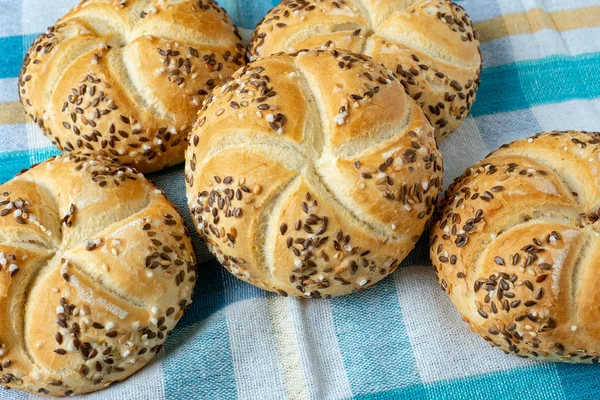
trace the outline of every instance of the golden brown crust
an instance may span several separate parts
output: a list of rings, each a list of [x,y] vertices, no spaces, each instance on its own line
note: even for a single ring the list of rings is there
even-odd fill
[[[19,79],[19,93],[27,114],[63,152],[79,152],[102,155],[131,165],[143,172],[151,172],[182,162],[187,139],[196,111],[211,90],[244,64],[244,52],[238,32],[223,10],[213,0],[172,2],[168,1],[115,1],[90,0],[80,3],[35,41],[27,52]]]
[[[186,176],[188,200],[198,231],[218,260],[236,276],[264,289],[287,295],[316,298],[342,295],[371,286],[393,271],[415,244],[432,212],[441,185],[442,163],[431,126],[417,104],[406,95],[399,81],[384,67],[365,56],[335,51],[313,50],[294,55],[280,54],[255,61],[234,74],[231,81],[215,90],[198,115],[186,157]]]
[[[0,187],[0,346],[0,385],[35,393],[59,396],[92,392],[126,378],[148,363],[158,351],[190,302],[196,278],[195,259],[188,231],[173,205],[166,200],[163,193],[132,168],[117,165],[102,157],[61,156],[42,163]]]
[[[466,171],[448,190],[432,230],[431,255],[440,283],[473,331],[481,335],[491,344],[509,353],[524,357],[570,362],[594,362],[600,360],[600,339],[599,310],[595,299],[599,273],[596,268],[600,247],[597,210],[600,203],[600,158],[600,134],[574,131],[544,133],[506,145]]]
[[[469,18],[461,7],[448,0],[386,0],[302,1],[284,0],[267,15],[254,31],[249,48],[252,59],[282,51],[291,52],[323,46],[330,48],[346,49],[371,56],[391,69],[401,81],[407,92],[421,107],[435,128],[437,139],[442,138],[455,131],[469,113],[479,85],[481,62],[478,37]]]

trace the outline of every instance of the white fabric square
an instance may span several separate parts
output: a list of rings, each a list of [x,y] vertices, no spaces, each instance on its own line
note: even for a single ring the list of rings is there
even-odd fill
[[[37,34],[45,31],[48,27],[52,25],[72,8],[80,2],[78,0],[56,1],[49,2],[42,0],[22,0],[22,5],[21,32],[23,35],[30,34]]]
[[[445,187],[448,187],[456,177],[462,174],[466,169],[486,156],[490,152],[482,139],[474,119],[469,117],[465,121],[461,126],[458,131],[441,141],[440,146],[444,160],[452,160],[444,163],[444,174],[443,179]]]
[[[600,118],[600,98],[593,100],[574,100],[561,103],[543,105],[534,107],[531,110],[544,131],[556,130],[574,130],[597,131],[600,129],[598,122]]]
[[[295,337],[300,353],[304,373],[311,399],[339,399],[352,397],[352,392],[336,336],[331,307],[329,300],[316,300],[310,303],[297,299],[290,299],[290,306],[296,332]]]
[[[267,310],[267,299],[263,297],[237,301],[226,308],[227,323],[235,374],[239,397],[243,399],[258,398],[266,400],[285,398],[285,393],[279,363]]]

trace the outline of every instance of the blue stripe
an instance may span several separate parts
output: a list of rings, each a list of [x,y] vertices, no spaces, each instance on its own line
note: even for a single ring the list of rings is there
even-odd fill
[[[27,168],[33,164],[39,162],[40,159],[44,160],[54,155],[58,154],[58,150],[52,147],[38,150],[34,154],[29,150],[16,151],[8,153],[4,153],[0,152],[0,184],[7,182],[11,179],[20,171],[25,168]]]
[[[514,369],[458,379],[429,383],[426,387],[429,397],[433,399],[446,399],[450,400],[461,399],[475,399],[498,400],[525,398],[529,400],[558,400],[564,398],[560,380],[557,374],[555,364],[551,363],[538,363],[531,367]]]
[[[232,399],[236,397],[237,393],[233,363],[226,322],[225,312],[221,311],[209,317],[199,319],[195,326],[181,327],[177,328],[166,345],[166,355],[163,363],[166,398],[175,400],[184,399]]]
[[[227,11],[229,16],[239,28],[254,29],[255,27],[268,12],[273,7],[280,3],[280,0],[252,1],[226,0],[220,0],[219,2]]]
[[[502,10],[497,0],[486,0],[484,5],[482,0],[467,0],[461,2],[467,13],[474,22],[484,21],[490,19],[498,17],[503,15]]]
[[[419,385],[410,386],[392,390],[391,391],[375,393],[364,395],[358,395],[353,397],[353,399],[360,400],[390,400],[405,399],[414,400],[429,399],[426,391],[423,385],[419,384]]]
[[[509,63],[515,62],[511,37],[507,36],[493,41],[481,43],[481,49],[484,66],[483,65],[484,71],[495,66],[505,65]]]
[[[226,399],[235,398],[237,392],[233,364],[224,308],[226,304],[222,275],[222,267],[213,259],[198,265],[199,275],[194,294],[193,302],[165,344],[166,355],[164,361],[165,389],[166,399],[222,398]],[[167,191],[170,186],[169,181],[173,181],[173,174],[153,174],[153,178]],[[194,231],[193,236],[195,248],[199,248],[198,238]],[[181,214],[188,217],[189,212]]]
[[[478,116],[496,113],[513,111],[539,105],[562,102],[577,99],[592,99],[600,97],[600,79],[596,79],[600,68],[600,53],[590,53],[576,56],[553,56],[536,60],[520,62],[484,69],[481,76],[481,85],[472,112],[472,116]]]
[[[52,156],[55,156],[61,154],[57,147],[52,146],[40,148],[29,149],[29,164],[23,167],[28,167],[32,165],[41,163],[41,162],[45,161]]]
[[[524,398],[531,400],[576,399],[590,399],[597,398],[600,390],[596,377],[597,368],[591,368],[594,373],[585,371],[591,366],[544,363],[538,363],[531,367],[521,368],[467,377],[429,383],[386,391],[363,396],[357,396],[353,398],[362,400],[399,399],[405,399],[466,400],[476,399],[497,400]],[[573,367],[571,385],[563,388],[564,382],[560,381],[556,368],[562,366]],[[580,373],[589,378],[580,390],[582,380]]]
[[[488,151],[494,151],[502,145],[537,133],[543,131],[542,127],[531,109],[523,109],[499,115],[487,115],[473,118],[478,128],[480,135],[486,146]]]
[[[0,78],[10,78],[17,77],[20,71],[25,52],[23,42],[24,44],[24,36],[19,35],[19,36],[0,37],[0,54],[3,54],[0,58]]]
[[[420,379],[413,352],[402,317],[398,298],[393,279],[388,277],[375,288],[346,297],[336,298],[331,301],[334,325],[343,360],[353,394],[359,395],[383,392],[396,388],[415,386],[417,392]]]
[[[600,397],[600,381],[598,378],[600,374],[600,365],[564,364],[558,364],[556,367],[567,399],[591,399]]]

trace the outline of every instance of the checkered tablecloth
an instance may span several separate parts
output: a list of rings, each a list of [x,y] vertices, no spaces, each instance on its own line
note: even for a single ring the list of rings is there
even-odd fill
[[[438,286],[427,253],[427,241],[423,239],[397,272],[369,291],[337,299],[304,301],[267,294],[230,276],[208,256],[196,237],[195,243],[201,263],[194,303],[167,343],[164,354],[128,381],[86,398],[135,399],[343,399],[347,398],[514,399],[587,399],[600,397],[600,368],[596,365],[571,365],[533,362],[502,354],[471,333]],[[481,37],[484,62],[481,87],[473,111],[459,131],[441,144],[446,166],[445,184],[501,144],[542,131],[572,129],[600,131],[600,0],[459,0],[475,22]],[[24,52],[35,37],[79,0],[0,0],[0,183],[9,180],[17,171],[57,153],[34,125],[26,122],[24,112],[18,100],[17,77]],[[276,0],[220,0],[246,36]],[[188,218],[182,165],[151,176]],[[0,390],[0,400],[25,398],[29,396],[13,390]]]

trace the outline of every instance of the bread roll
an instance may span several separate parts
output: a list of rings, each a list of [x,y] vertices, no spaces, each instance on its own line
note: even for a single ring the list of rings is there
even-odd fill
[[[86,154],[97,154],[132,165],[142,172],[151,172],[182,162],[188,134],[197,110],[208,93],[224,79],[244,64],[244,52],[238,32],[223,10],[214,1],[168,0],[91,0],[82,2],[36,39],[25,57],[19,79],[19,93],[27,114],[63,152],[82,152]]]
[[[436,138],[442,138],[455,131],[469,113],[477,91],[482,62],[477,34],[474,30],[471,21],[462,8],[448,0],[394,0],[296,1],[284,0],[267,15],[254,31],[249,48],[251,59],[281,51],[292,52],[322,46],[347,49],[359,53],[363,53],[384,64],[395,73],[408,93],[421,107],[435,128]]]
[[[220,262],[235,276],[261,288],[287,295],[313,298],[339,296],[371,286],[395,270],[420,237],[433,209],[441,185],[442,163],[431,126],[417,104],[406,95],[399,81],[381,65],[364,56],[344,52],[302,51],[299,55],[278,54],[252,63],[235,73],[232,80],[215,90],[198,115],[186,156],[186,174],[188,202],[199,233]]]
[[[159,350],[190,302],[196,278],[195,258],[188,232],[181,217],[160,191],[135,170],[114,164],[102,157],[61,156],[42,163],[0,187],[0,385],[33,393],[60,396],[96,391],[126,378],[147,364]]]
[[[596,265],[600,256],[599,217],[597,210],[600,205],[600,134],[570,131],[544,133],[506,145],[466,171],[448,190],[432,233],[431,256],[438,273],[440,283],[473,331],[481,335],[492,345],[517,356],[555,361],[578,362],[598,362],[600,354],[600,308],[595,300],[600,278]]]

